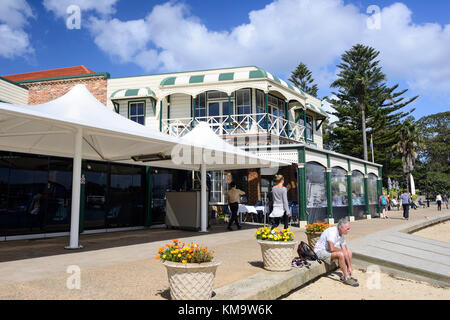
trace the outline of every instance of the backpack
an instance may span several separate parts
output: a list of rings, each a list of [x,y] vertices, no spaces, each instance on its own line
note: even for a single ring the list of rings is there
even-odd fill
[[[302,241],[301,242],[298,247],[297,252],[300,258],[307,260],[314,261],[318,261],[320,265],[322,262],[317,256],[315,252],[313,251],[309,245]]]
[[[387,205],[386,199],[385,196],[381,196],[381,205]]]

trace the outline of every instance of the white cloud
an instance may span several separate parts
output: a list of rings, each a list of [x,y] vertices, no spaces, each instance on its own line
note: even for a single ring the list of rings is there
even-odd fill
[[[8,58],[11,59],[17,56],[23,56],[33,52],[33,49],[30,44],[29,35],[24,31],[29,19],[33,19],[35,17],[31,8],[25,0],[0,0],[0,57]]]
[[[321,88],[327,90],[335,74],[335,66],[341,55],[357,42],[371,45],[380,51],[384,71],[390,80],[397,81],[404,80],[420,93],[432,90],[447,94],[450,90],[450,64],[446,61],[450,55],[450,25],[442,26],[436,23],[417,25],[412,20],[412,13],[405,4],[399,3],[383,8],[381,12],[381,30],[369,30],[366,23],[369,16],[358,8],[341,0],[275,0],[264,8],[249,12],[249,22],[223,31],[210,30],[185,4],[172,1],[157,6],[143,19],[128,21],[104,18],[94,18],[88,27],[98,47],[117,61],[135,63],[148,72],[175,71],[249,65],[257,65],[286,78],[300,61],[306,63],[312,71]],[[110,0],[108,8],[113,8],[115,1]],[[51,3],[56,0],[44,0]]]
[[[103,16],[107,16],[115,13],[115,5],[118,0],[44,0],[43,3],[44,7],[49,11],[51,11],[58,17],[66,17],[67,15],[66,11],[69,6],[74,5],[79,6],[82,12],[92,11]]]

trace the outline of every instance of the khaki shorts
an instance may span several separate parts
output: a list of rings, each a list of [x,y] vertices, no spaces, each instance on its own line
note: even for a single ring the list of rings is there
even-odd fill
[[[326,250],[321,250],[316,253],[316,254],[319,259],[327,263],[327,264],[331,264],[331,252],[330,252]]]

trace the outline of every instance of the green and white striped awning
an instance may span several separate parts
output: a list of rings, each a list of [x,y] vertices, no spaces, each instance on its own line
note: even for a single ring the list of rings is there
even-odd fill
[[[314,111],[318,112],[326,116],[328,116],[327,112],[323,109],[319,107],[313,105],[309,103],[306,103],[307,107],[308,107]]]
[[[304,92],[298,88],[291,85],[283,80],[260,68],[257,68],[256,70],[219,73],[212,74],[198,75],[188,75],[176,76],[168,77],[161,81],[160,85],[161,87],[172,86],[179,86],[193,84],[201,84],[218,83],[226,81],[233,81],[259,79],[269,79],[276,82],[290,90],[295,92],[295,93],[305,97],[306,96]]]
[[[156,95],[150,88],[146,87],[145,88],[133,89],[120,89],[113,92],[110,98],[112,100],[127,99],[136,98],[151,97],[156,98]]]

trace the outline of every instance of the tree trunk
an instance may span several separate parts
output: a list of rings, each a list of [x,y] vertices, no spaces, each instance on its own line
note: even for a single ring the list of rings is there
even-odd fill
[[[362,122],[362,126],[363,144],[364,160],[367,161],[368,161],[367,142],[366,133],[365,112],[365,108],[364,104],[361,104]]]

